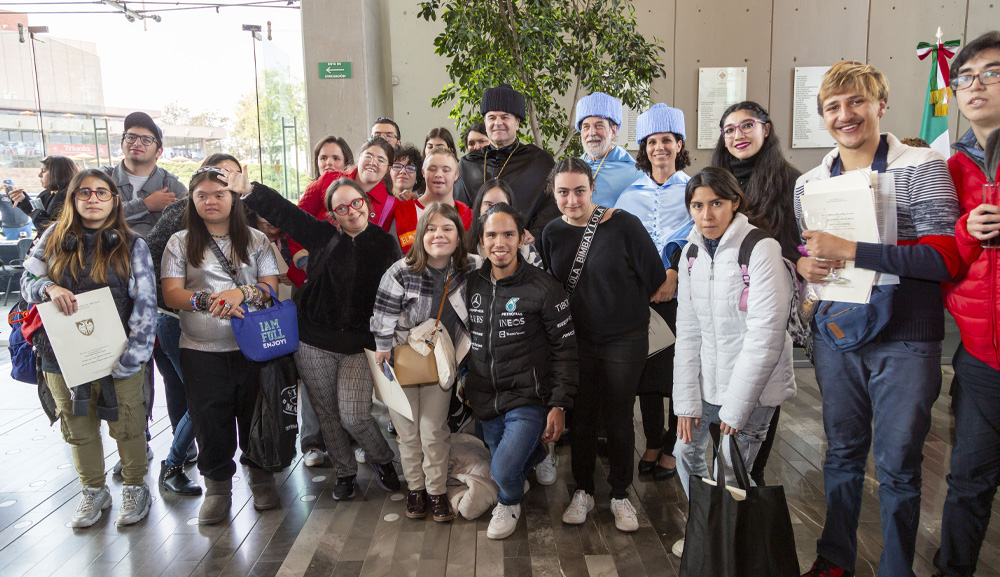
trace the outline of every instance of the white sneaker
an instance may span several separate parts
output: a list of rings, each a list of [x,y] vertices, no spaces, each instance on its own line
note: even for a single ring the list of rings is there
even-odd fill
[[[492,513],[492,519],[489,524],[487,532],[487,538],[496,540],[503,539],[511,535],[515,531],[518,519],[521,513],[521,508],[520,504],[510,505],[497,504]]]
[[[151,497],[147,486],[144,484],[139,486],[131,485],[127,485],[123,486],[122,495],[122,502],[116,523],[120,527],[130,525],[139,522],[147,516],[151,505]]]
[[[574,494],[570,504],[565,511],[562,517],[563,524],[578,525],[585,523],[587,514],[594,509],[595,506],[593,497],[582,490],[577,490]]]
[[[305,454],[303,458],[305,465],[309,467],[316,467],[321,466],[324,462],[324,453],[315,448],[310,448]]]
[[[84,528],[89,527],[99,521],[102,515],[102,511],[110,508],[112,501],[110,493],[106,486],[101,488],[82,487],[82,497],[77,509],[70,521],[71,526],[75,528]]]
[[[627,497],[624,499],[611,499],[611,510],[614,515],[616,528],[621,531],[626,532],[635,532],[638,528],[638,522],[635,509]]]
[[[545,486],[549,486],[554,484],[556,480],[557,470],[556,462],[552,454],[548,454],[542,462],[535,466],[536,479],[539,484]]]
[[[354,452],[355,458],[357,463],[366,463],[366,456],[364,450],[360,446],[354,447]]]
[[[676,541],[673,545],[671,551],[673,555],[679,558],[683,556],[684,547],[685,539],[682,538]]]

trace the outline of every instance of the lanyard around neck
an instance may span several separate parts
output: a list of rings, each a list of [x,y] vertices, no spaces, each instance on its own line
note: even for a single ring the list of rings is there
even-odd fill
[[[494,178],[495,179],[499,179],[503,171],[510,159],[514,154],[520,145],[519,140],[514,150],[510,154],[502,166],[500,170]],[[484,172],[483,180],[484,184],[487,180],[486,174],[487,162],[487,158],[488,154],[484,151],[484,163],[483,174]]]

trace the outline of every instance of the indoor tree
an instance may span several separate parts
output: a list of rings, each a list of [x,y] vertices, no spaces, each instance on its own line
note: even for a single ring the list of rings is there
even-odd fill
[[[648,106],[650,82],[665,75],[660,56],[662,49],[655,38],[649,40],[637,32],[634,8],[629,0],[429,0],[421,3],[420,18],[437,21],[439,12],[446,29],[435,38],[435,52],[449,59],[447,68],[451,81],[431,102],[438,107],[455,102],[450,114],[463,130],[480,118],[479,104],[482,91],[503,82],[508,83],[526,96],[528,140],[544,147],[560,158],[565,152],[579,153],[579,140],[573,138],[575,131],[572,107],[579,98],[593,91],[601,91],[616,96],[635,110]]]

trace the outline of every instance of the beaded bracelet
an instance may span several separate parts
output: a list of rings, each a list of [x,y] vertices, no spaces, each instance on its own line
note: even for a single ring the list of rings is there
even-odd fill
[[[192,308],[194,312],[208,310],[210,307],[210,300],[211,294],[206,291],[201,291],[192,295],[191,300]]]
[[[240,287],[239,287],[244,297],[244,303],[248,305],[260,306],[262,304],[264,292],[256,285],[245,285]]]

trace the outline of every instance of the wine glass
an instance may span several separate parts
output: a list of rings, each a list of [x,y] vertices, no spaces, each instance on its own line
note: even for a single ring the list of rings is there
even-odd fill
[[[824,232],[827,227],[827,214],[824,208],[808,210],[803,206],[800,211],[798,220],[801,230],[809,230],[817,232]],[[833,283],[846,282],[843,278],[839,276],[835,269],[831,268],[828,275],[820,280],[823,282],[829,282]],[[817,262],[830,262],[830,259],[821,259],[817,258]],[[804,254],[804,245],[800,248]]]

